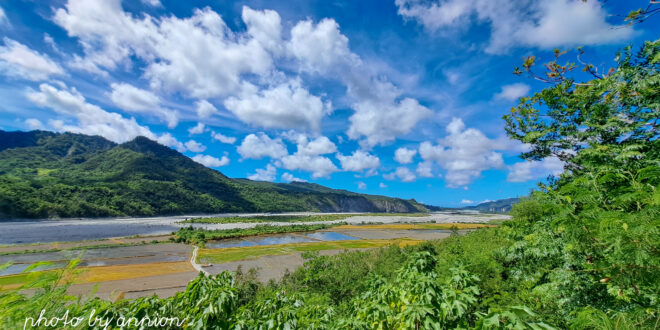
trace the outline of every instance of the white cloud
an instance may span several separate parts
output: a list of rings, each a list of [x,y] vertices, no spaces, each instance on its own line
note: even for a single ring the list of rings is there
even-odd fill
[[[298,140],[297,149],[297,154],[308,155],[319,155],[331,153],[335,152],[337,150],[336,145],[325,136],[321,136],[313,140],[309,140],[306,138]]]
[[[419,163],[418,164],[416,170],[417,175],[420,177],[424,177],[429,178],[434,176],[432,172],[432,161],[423,161]]]
[[[34,103],[40,106],[50,108],[59,114],[73,117],[77,119],[78,125],[68,125],[63,122],[57,128],[61,130],[85,134],[102,136],[112,141],[120,143],[128,141],[138,136],[144,136],[162,143],[169,146],[173,146],[179,149],[182,145],[167,133],[162,136],[169,135],[170,139],[161,140],[145,126],[140,126],[134,118],[127,119],[116,113],[108,112],[95,105],[86,102],[85,98],[74,88],[68,89],[64,87],[60,89],[48,84],[41,84],[38,91],[31,91],[27,93],[27,98]]]
[[[381,92],[375,92],[379,95],[374,98],[364,98],[352,105],[356,112],[349,119],[351,124],[346,134],[352,139],[358,139],[364,135],[362,145],[369,147],[393,141],[399,136],[409,133],[416,124],[421,120],[433,114],[429,109],[419,104],[417,100],[410,98],[404,98],[399,101],[396,100],[400,93],[389,83],[378,82],[373,85],[376,89],[379,86],[385,86]]]
[[[223,135],[223,134],[213,131],[212,130],[211,135],[214,139],[219,141],[223,143],[229,144],[233,144],[235,143],[237,139],[235,137],[231,137]]]
[[[410,0],[395,0],[399,14],[405,18],[415,20],[429,30],[434,31],[442,29],[466,31],[471,23],[481,24],[486,23],[490,25],[490,39],[485,51],[489,53],[502,53],[513,47],[520,46],[532,46],[546,49],[565,46],[609,44],[621,41],[629,37],[633,31],[631,27],[621,26],[616,27],[607,23],[608,14],[599,1],[578,1],[568,0],[540,1],[528,0],[520,1],[498,0],[476,0],[472,1],[454,0],[444,0],[425,2]]]
[[[198,134],[202,134],[206,129],[205,125],[203,123],[199,122],[198,121],[197,125],[192,127],[188,129],[189,134],[194,135]]]
[[[3,38],[4,46],[0,46],[0,71],[10,76],[23,78],[29,80],[35,81],[46,80],[52,75],[60,75],[64,74],[64,70],[56,63],[45,54],[41,54],[14,40],[5,37]]]
[[[413,149],[408,149],[404,147],[403,147],[396,149],[394,159],[401,164],[408,164],[412,162],[413,158],[417,153],[417,150]]]
[[[224,101],[225,107],[237,116],[241,121],[266,128],[276,128],[285,129],[294,128],[303,130],[318,131],[322,117],[331,110],[330,102],[324,103],[319,97],[312,95],[302,86],[298,80],[292,80],[259,92],[256,88],[247,88],[240,97],[231,97]]]
[[[299,22],[291,29],[291,39],[288,47],[291,54],[300,62],[300,66],[302,70],[312,73],[319,73],[324,74],[339,67],[343,67],[347,63],[359,62],[359,58],[349,50],[348,43],[348,38],[339,32],[339,25],[332,19],[325,18],[315,25],[309,20]]]
[[[3,8],[1,6],[0,9],[0,26],[3,25],[8,25],[9,23],[9,21],[5,13]]]
[[[152,92],[138,88],[126,83],[113,83],[111,86],[112,90],[110,97],[114,104],[125,111],[137,113],[142,113],[156,116],[163,119],[167,124],[169,128],[173,128],[177,126],[178,122],[178,115],[176,111],[160,107],[160,98]]]
[[[281,177],[282,181],[289,182],[307,182],[306,180],[298,178],[291,174],[291,173],[286,172],[281,175]]]
[[[41,121],[35,118],[29,118],[25,120],[25,124],[29,127],[28,128],[32,130],[41,129],[43,128],[43,125]]]
[[[289,170],[300,170],[308,172],[312,172],[312,178],[328,177],[331,174],[338,171],[337,167],[332,162],[329,158],[321,156],[300,154],[296,152],[292,155],[285,156],[281,159],[282,167]]]
[[[406,167],[399,167],[393,172],[382,176],[387,180],[394,180],[397,178],[403,182],[412,182],[416,180],[416,178],[415,174]]]
[[[385,184],[381,182],[379,185],[380,188],[386,188],[389,187]]]
[[[272,69],[272,58],[260,42],[246,33],[236,33],[229,28],[218,14],[209,8],[195,9],[191,17],[179,18],[173,15],[154,18],[144,14],[139,18],[123,10],[119,0],[69,0],[64,7],[55,11],[54,22],[66,30],[69,36],[78,38],[85,54],[81,61],[88,63],[87,67],[114,70],[121,64],[130,63],[132,55],[145,61],[144,77],[149,79],[153,89],[164,89],[170,91],[179,91],[197,98],[205,98],[226,96],[240,91],[244,87],[240,75],[247,74],[263,75]]]
[[[324,135],[310,141],[304,134],[299,134],[291,131],[283,134],[285,138],[297,143],[297,150],[294,154],[284,156],[277,164],[289,170],[299,170],[312,172],[312,178],[326,177],[339,170],[329,158],[321,156],[320,155],[336,152],[336,145]]]
[[[248,176],[248,179],[256,181],[269,181],[271,182],[275,180],[277,170],[273,165],[269,164],[268,164],[265,169],[256,169],[256,173]]]
[[[153,7],[162,7],[160,0],[141,0],[142,2],[143,3],[149,5]]]
[[[363,138],[361,145],[368,148],[380,144],[384,144],[393,140],[398,136],[409,133],[420,120],[430,115],[432,111],[421,105],[415,99],[404,97],[402,92],[385,77],[363,63],[359,56],[351,52],[348,46],[348,38],[341,33],[338,24],[332,19],[324,19],[316,24],[308,20],[297,23],[291,31],[291,38],[288,48],[293,57],[298,60],[299,69],[304,72],[321,75],[325,77],[334,77],[346,85],[350,102],[355,113],[349,118],[351,123],[346,135],[355,140]]]
[[[244,5],[243,7],[241,16],[247,27],[247,33],[257,41],[260,43],[263,48],[269,50],[274,53],[280,53],[282,49],[282,32],[281,19],[278,13],[272,10],[266,10],[262,11],[254,10]]]
[[[498,93],[494,95],[494,99],[498,100],[517,101],[521,97],[526,96],[530,90],[530,86],[526,84],[522,83],[516,83],[508,85],[502,86],[502,90]]]
[[[472,200],[466,199],[464,199],[460,201],[460,204],[473,204],[476,203]]]
[[[163,134],[155,139],[158,143],[174,148],[178,151],[181,152],[185,152],[186,148],[184,144],[179,141],[173,136],[168,132]]]
[[[426,161],[434,161],[447,171],[445,177],[448,186],[453,187],[466,186],[473,180],[481,175],[481,172],[493,168],[500,168],[504,166],[502,154],[495,151],[504,149],[502,145],[499,141],[489,139],[479,130],[472,128],[466,128],[462,120],[458,118],[454,118],[446,128],[449,135],[443,139],[440,139],[438,145],[434,145],[429,142],[421,142],[419,149],[420,156]]]
[[[195,103],[197,115],[201,118],[207,118],[214,114],[218,112],[217,108],[212,104],[206,100],[202,100],[195,102]]]
[[[539,161],[527,161],[519,162],[509,166],[509,172],[507,176],[507,181],[512,182],[523,182],[533,180],[537,180],[545,178],[550,175],[559,176],[564,170],[564,163],[556,157],[549,157]]]
[[[183,145],[187,148],[186,149],[192,152],[197,152],[195,153],[203,152],[206,148],[205,146],[198,142],[194,140],[189,140]]]
[[[341,154],[337,154],[336,158],[340,161],[342,169],[345,171],[361,172],[368,169],[371,172],[375,171],[380,165],[380,161],[379,158],[364,151],[360,150],[356,150],[353,154],[349,156],[345,156]]]
[[[208,167],[219,167],[224,166],[229,164],[230,162],[229,158],[226,156],[222,156],[221,159],[208,155],[205,155],[199,154],[192,157],[194,161]]]
[[[241,155],[243,159],[259,159],[265,157],[269,157],[274,159],[278,159],[287,155],[288,152],[286,147],[279,138],[272,139],[262,132],[257,134],[250,134],[244,138],[240,146],[237,147],[237,151]]]
[[[358,189],[363,190],[367,188],[367,184],[361,181],[358,181],[357,183]]]

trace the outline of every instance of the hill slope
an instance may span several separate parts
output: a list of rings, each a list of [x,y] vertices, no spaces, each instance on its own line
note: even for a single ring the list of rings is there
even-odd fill
[[[314,184],[296,182],[289,184],[251,181],[246,179],[231,179],[219,172],[208,168],[169,148],[143,137],[119,145],[97,136],[39,131],[23,132],[0,132],[0,214],[0,218],[74,217],[137,216],[194,213],[314,211],[329,212],[409,212],[426,211],[425,207],[415,201],[355,193],[333,189]]]
[[[509,198],[505,199],[498,200],[481,203],[475,206],[464,207],[463,209],[472,210],[476,210],[481,212],[494,213],[507,213],[512,210],[513,205],[519,202],[521,200],[518,198]]]

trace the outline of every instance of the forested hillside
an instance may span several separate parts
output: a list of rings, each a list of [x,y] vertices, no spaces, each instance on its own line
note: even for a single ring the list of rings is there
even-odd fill
[[[97,136],[39,131],[25,132],[0,132],[0,214],[0,218],[83,217],[97,217],[126,215],[137,216],[191,213],[246,212],[320,211],[409,212],[425,211],[425,207],[414,201],[353,193],[342,190],[336,190],[313,184],[296,182],[289,184],[250,181],[245,179],[231,179],[218,172],[195,162],[176,151],[143,137],[118,145]]]

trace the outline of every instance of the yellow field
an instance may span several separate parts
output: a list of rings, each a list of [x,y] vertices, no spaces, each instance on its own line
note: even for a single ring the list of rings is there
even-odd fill
[[[363,225],[344,225],[333,227],[334,230],[347,229],[355,230],[356,229],[395,229],[400,230],[423,229],[450,229],[453,227],[460,230],[467,229],[475,229],[482,228],[495,227],[497,226],[492,224],[470,223],[421,223],[417,224],[385,224]]]
[[[335,250],[367,248],[373,248],[396,244],[402,246],[414,245],[423,242],[423,240],[403,238],[399,239],[381,239],[361,240],[331,241],[274,245],[209,249],[200,249],[198,252],[198,259],[200,263],[219,263],[252,259],[270,255],[277,255],[290,254],[296,252],[300,252],[330,250]]]
[[[80,272],[73,282],[77,284],[86,283],[92,283],[117,280],[127,279],[158,275],[170,274],[195,271],[188,261],[181,261],[177,262],[163,262],[139,264],[129,264],[106,266],[85,267],[77,268]],[[25,273],[20,274],[4,276],[0,276],[0,290],[6,290],[18,287],[29,280],[31,274]],[[57,270],[47,270],[43,272],[51,272]]]

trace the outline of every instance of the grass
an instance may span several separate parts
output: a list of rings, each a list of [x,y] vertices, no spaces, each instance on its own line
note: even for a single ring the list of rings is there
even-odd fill
[[[207,241],[226,238],[230,238],[268,234],[313,231],[324,229],[346,223],[339,223],[337,224],[297,224],[284,226],[262,225],[258,225],[252,228],[239,228],[220,230],[209,230],[189,227],[180,229],[175,233],[176,237],[173,241],[191,244],[199,244],[201,245]]]
[[[325,214],[303,215],[277,215],[255,216],[216,217],[188,219],[180,222],[182,223],[212,223],[216,224],[233,223],[253,223],[276,222],[285,222],[289,223],[302,222],[307,222],[330,221],[343,220],[355,216],[392,216],[415,217],[429,216],[427,213],[370,213],[354,214]]]
[[[64,251],[88,250],[90,249],[113,248],[118,247],[137,246],[153,244],[166,243],[170,243],[170,241],[163,241],[154,240],[150,241],[131,242],[125,243],[108,243],[91,245],[87,245],[75,246],[67,248],[38,249],[33,249],[12,251],[0,252],[0,256],[9,255],[18,255],[36,253],[44,253]]]
[[[403,230],[426,229],[460,229],[458,230],[467,229],[475,229],[482,228],[495,227],[497,226],[492,224],[472,223],[414,223],[408,224],[378,224],[356,225],[342,225],[333,228],[336,229],[392,229]]]
[[[200,249],[198,252],[198,262],[203,263],[220,263],[252,259],[272,255],[281,255],[290,254],[296,252],[306,252],[328,250],[336,250],[366,248],[375,248],[395,244],[402,246],[413,245],[423,242],[423,240],[419,240],[403,238],[393,240],[383,239],[338,241],[322,242],[296,243],[279,245],[240,247],[213,249]]]

